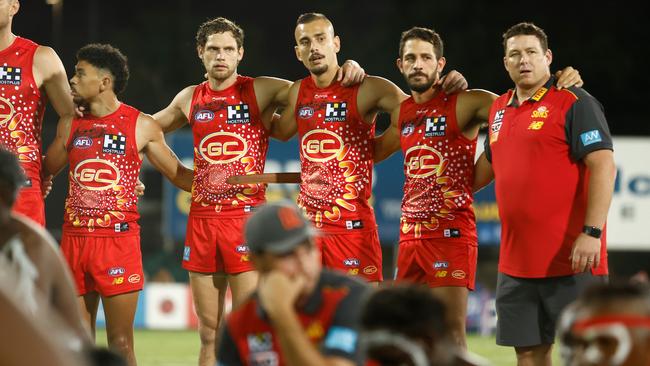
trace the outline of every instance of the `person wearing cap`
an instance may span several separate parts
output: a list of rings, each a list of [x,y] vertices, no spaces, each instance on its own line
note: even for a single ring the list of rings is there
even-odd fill
[[[314,240],[316,232],[295,204],[288,202],[266,204],[252,215],[245,226],[245,235],[249,248],[251,261],[260,274],[260,281],[257,291],[230,314],[225,323],[217,348],[218,366],[243,365],[320,365],[324,364],[345,366],[363,364],[358,345],[358,328],[360,304],[370,289],[366,284],[340,273],[322,269],[320,255]]]

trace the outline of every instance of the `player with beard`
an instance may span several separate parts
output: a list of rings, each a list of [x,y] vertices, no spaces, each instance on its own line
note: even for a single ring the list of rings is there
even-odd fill
[[[407,96],[391,82],[379,77],[369,76],[358,86],[343,89],[334,77],[339,68],[336,55],[340,49],[340,38],[335,35],[333,25],[324,14],[310,13],[299,16],[295,30],[296,56],[310,72],[310,76],[295,83],[289,93],[290,106],[283,111],[281,122],[275,126],[282,129],[279,133],[288,139],[297,131],[300,138],[301,176],[302,180],[298,202],[315,225],[324,234],[318,241],[322,251],[322,259],[325,267],[342,270],[353,275],[359,275],[372,282],[382,281],[382,265],[380,244],[373,210],[368,201],[371,194],[371,185],[373,162],[374,121],[378,111],[393,112]],[[453,78],[445,78],[447,92],[462,90],[466,81],[456,72]],[[437,84],[442,84],[442,79],[437,79]]]
[[[56,138],[48,149],[44,163],[45,172],[55,175],[69,162],[69,194],[66,201],[61,249],[72,271],[77,287],[81,308],[94,336],[98,304],[101,296],[106,316],[108,345],[127,359],[129,365],[136,365],[133,343],[133,324],[139,292],[143,287],[143,277],[136,193],[134,189],[144,156],[174,184],[187,191],[191,189],[192,171],[184,166],[166,144],[162,130],[151,117],[119,101],[116,95],[125,89],[129,74],[126,57],[117,49],[109,45],[91,44],[78,50],[74,77],[70,81],[74,102],[78,105],[87,105],[89,113],[80,118],[64,117],[59,121]]]
[[[443,41],[437,33],[428,28],[414,27],[401,34],[397,64],[409,87],[412,95],[391,112],[391,127],[375,141],[375,161],[382,161],[401,147],[404,155],[404,167],[405,179],[396,280],[428,285],[434,294],[446,302],[451,336],[459,346],[466,348],[465,329],[468,292],[474,289],[477,257],[477,238],[475,216],[471,205],[473,200],[472,190],[476,141],[481,124],[487,122],[489,110],[497,95],[484,90],[467,90],[449,94],[435,87],[446,62],[443,56]],[[581,81],[577,72],[568,67],[558,82],[560,86],[570,86]]]
[[[215,18],[201,25],[196,34],[197,51],[206,71],[208,80],[198,85],[192,85],[179,92],[169,106],[153,116],[167,133],[188,124],[192,127],[194,143],[194,178],[182,267],[188,270],[193,299],[199,320],[199,331],[201,342],[199,365],[214,365],[217,331],[223,315],[225,292],[230,284],[235,305],[241,303],[256,287],[258,276],[249,260],[248,247],[243,236],[244,223],[253,210],[265,202],[265,184],[246,184],[230,185],[225,181],[232,176],[263,173],[269,138],[272,134],[273,115],[276,108],[287,104],[287,95],[291,82],[277,78],[265,77],[250,78],[238,74],[237,67],[244,54],[244,32],[236,23],[224,18]],[[357,83],[364,78],[363,70],[351,62],[343,79],[341,70],[338,74],[343,83]]]
[[[62,63],[57,54],[49,47],[39,45],[27,39],[12,34],[12,21],[20,6],[19,0],[0,0],[0,66],[0,132],[0,144],[17,156],[26,175],[26,185],[20,190],[12,211],[28,217],[43,226],[45,225],[45,215],[43,195],[41,189],[42,149],[41,132],[46,103],[49,99],[58,116],[73,115],[73,106],[66,74]]]

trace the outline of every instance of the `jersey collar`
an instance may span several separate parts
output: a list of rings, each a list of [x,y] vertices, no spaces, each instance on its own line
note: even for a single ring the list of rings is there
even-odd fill
[[[555,83],[555,77],[551,76],[544,85],[537,90],[533,95],[533,96],[523,102],[529,101],[532,103],[541,101],[547,94],[550,89]],[[508,107],[519,107],[519,104],[517,100],[516,95],[515,89],[510,89],[510,97],[507,104]]]

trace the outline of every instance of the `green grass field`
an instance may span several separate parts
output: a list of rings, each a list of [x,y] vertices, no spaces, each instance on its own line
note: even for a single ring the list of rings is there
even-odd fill
[[[189,366],[196,365],[199,346],[198,334],[194,331],[159,331],[137,330],[135,334],[135,342],[136,354],[139,366]],[[494,337],[469,336],[468,346],[471,351],[486,358],[495,366],[516,366],[513,349],[505,347],[496,346]],[[106,345],[106,338],[104,329],[97,329],[97,345]],[[553,364],[560,365],[555,356]]]

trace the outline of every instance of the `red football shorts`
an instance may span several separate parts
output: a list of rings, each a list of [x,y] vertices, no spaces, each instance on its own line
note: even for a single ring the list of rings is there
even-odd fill
[[[61,241],[61,250],[71,270],[79,295],[96,292],[103,296],[110,296],[142,290],[144,279],[139,234],[126,236],[110,237],[70,235],[64,232]]]
[[[236,274],[255,270],[249,260],[249,251],[244,239],[244,223],[248,217],[232,218],[212,218],[194,217],[189,215],[186,237],[186,243],[184,248],[182,266],[189,271],[205,273],[217,273]]]
[[[44,200],[40,188],[38,189],[23,189],[19,190],[16,201],[13,206],[12,211],[27,217],[44,227],[45,225],[45,213]]]
[[[474,290],[478,248],[476,243],[464,240],[441,238],[433,239],[414,239],[400,241],[395,280],[424,284],[430,287],[466,287],[470,290]]]
[[[364,277],[366,281],[373,282],[383,281],[382,266],[382,253],[377,229],[371,231],[340,233],[323,233],[316,238],[316,242],[321,251],[323,266],[330,269],[339,270],[351,275]]]

